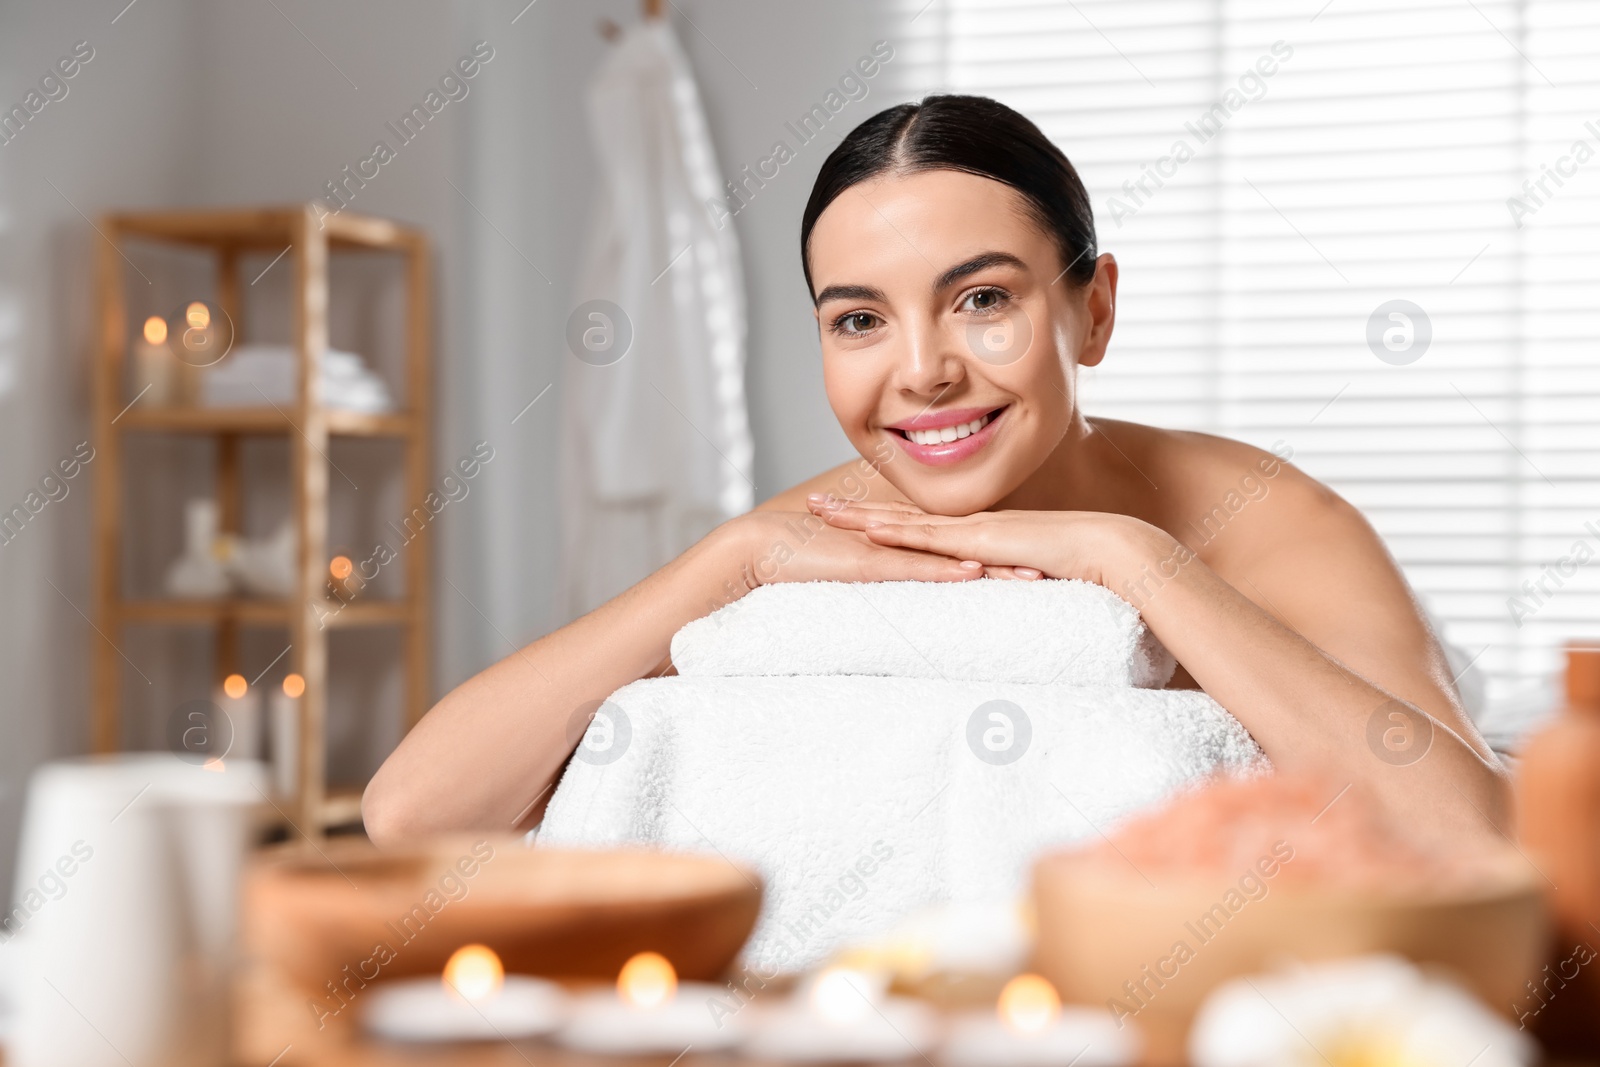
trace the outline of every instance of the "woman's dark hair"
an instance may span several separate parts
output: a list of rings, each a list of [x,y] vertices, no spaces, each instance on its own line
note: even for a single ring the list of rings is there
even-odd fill
[[[802,261],[808,288],[814,292],[809,265],[809,237],[819,216],[840,195],[858,183],[888,172],[910,172],[944,169],[964,172],[998,181],[1018,191],[1040,227],[1054,238],[1069,275],[1078,285],[1088,283],[1095,275],[1096,241],[1091,202],[1083,184],[1066,156],[1025,116],[990,98],[967,95],[936,95],[881,111],[854,128],[823,163],[803,215],[801,229]]]

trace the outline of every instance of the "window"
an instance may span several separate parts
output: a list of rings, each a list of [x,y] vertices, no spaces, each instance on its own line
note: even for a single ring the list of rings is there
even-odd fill
[[[1117,336],[1105,365],[1083,376],[1089,413],[1226,434],[1266,447],[1285,441],[1296,463],[1334,487],[1369,515],[1454,644],[1478,660],[1493,716],[1540,699],[1566,637],[1600,634],[1600,536],[1600,254],[1600,6],[1583,0],[1307,0],[1079,0],[1064,2],[906,0],[902,50],[916,95],[939,90],[991,94],[1035,119],[1075,163],[1095,202],[1102,249],[1117,254],[1123,274]]]

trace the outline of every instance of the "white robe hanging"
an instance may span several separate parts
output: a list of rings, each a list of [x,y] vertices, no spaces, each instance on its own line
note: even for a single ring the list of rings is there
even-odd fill
[[[566,351],[562,462],[564,547],[558,606],[568,620],[601,603],[666,563],[720,522],[748,510],[753,504],[752,455],[743,381],[746,331],[743,281],[736,237],[724,215],[720,229],[707,205],[722,201],[721,180],[703,108],[685,56],[665,19],[653,19],[627,28],[603,62],[588,92],[589,120],[599,165],[596,218],[585,265],[573,298],[569,338],[589,335],[602,349],[583,358]],[[584,305],[599,299],[622,309],[622,319],[603,307],[595,318]],[[632,341],[621,358],[603,348],[630,332]]]

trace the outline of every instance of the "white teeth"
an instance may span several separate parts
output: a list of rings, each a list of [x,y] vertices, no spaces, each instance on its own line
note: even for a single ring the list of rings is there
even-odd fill
[[[970,422],[938,429],[905,431],[907,438],[914,443],[921,445],[931,445],[950,442],[968,436],[979,431],[992,420],[992,415],[984,415]]]

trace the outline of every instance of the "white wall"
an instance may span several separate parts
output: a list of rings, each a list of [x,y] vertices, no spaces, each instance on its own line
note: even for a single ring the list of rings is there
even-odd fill
[[[166,205],[188,201],[199,191],[193,164],[198,146],[189,135],[199,112],[191,62],[200,42],[188,3],[142,3],[114,24],[106,4],[65,0],[48,4],[9,4],[0,12],[0,100],[9,111],[80,40],[89,41],[95,55],[67,84],[67,96],[45,106],[14,140],[0,146],[0,498],[6,509],[20,502],[57,460],[89,437],[87,366],[93,299],[91,266],[98,238],[85,220],[109,208]],[[0,877],[8,888],[18,818],[28,770],[45,757],[83,751],[87,743],[87,661],[95,635],[78,611],[91,612],[88,531],[93,466],[69,484],[69,495],[39,512],[15,539],[0,548],[0,849]]]
[[[445,5],[419,0],[351,0],[335,5],[279,0],[277,7],[243,0],[144,0],[123,13],[80,1],[0,7],[0,102],[12,102],[78,39],[89,39],[96,56],[18,140],[0,147],[0,500],[9,504],[88,431],[86,376],[93,232],[66,199],[89,216],[113,208],[306,201],[315,197],[480,38],[496,49],[466,99],[452,103],[360,193],[351,208],[423,225],[438,242],[437,461],[448,464],[482,438],[498,453],[469,498],[439,517],[441,559],[436,598],[437,687],[442,690],[547,629],[556,555],[554,420],[560,385],[514,427],[509,420],[558,373],[593,178],[582,90],[604,47],[595,21],[637,19],[636,3],[544,1],[485,0]],[[816,334],[797,256],[798,219],[817,167],[848,127],[897,99],[894,63],[812,143],[799,148],[783,124],[811,108],[876,40],[895,38],[879,3],[677,0],[673,21],[699,75],[721,162],[730,177],[786,139],[798,154],[738,217],[750,300],[750,400],[760,498],[850,454],[822,396]],[[73,606],[89,611],[87,479],[0,552],[0,738],[0,876],[6,885],[25,774],[39,761],[85,748],[88,652],[95,635]],[[382,727],[345,750],[355,764],[382,756],[394,733]],[[139,657],[171,658],[179,637],[144,636]],[[159,675],[164,700],[205,681],[179,673]],[[493,574],[475,564],[483,557],[503,561]]]

